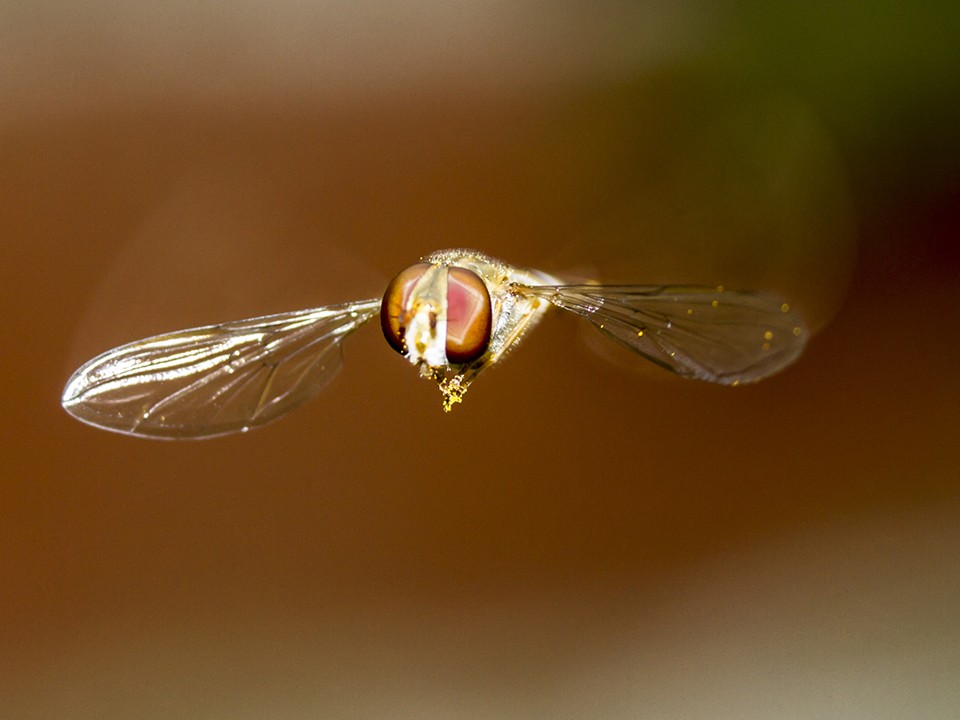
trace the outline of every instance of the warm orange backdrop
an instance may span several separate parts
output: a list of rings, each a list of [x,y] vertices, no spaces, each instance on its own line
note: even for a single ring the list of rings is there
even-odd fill
[[[4,340],[0,361],[0,716],[15,718],[318,718],[955,717],[960,711],[960,384],[958,75],[941,17],[902,18],[881,4],[870,18],[819,9],[788,16],[689,4],[595,10],[564,3],[541,16],[477,3],[446,12],[427,3],[404,12],[369,2],[361,10],[282,3],[221,18],[217,9],[118,13],[78,2],[66,13],[0,10],[0,97],[0,279]],[[347,340],[345,369],[322,397],[279,423],[243,436],[196,443],[144,442],[83,427],[59,409],[61,386],[78,363],[111,346],[163,330],[380,295],[389,276],[434,248],[475,246],[512,262],[618,281],[723,283],[781,294],[803,310],[818,333],[797,366],[760,385],[732,390],[674,379],[596,341],[572,318],[550,317],[503,367],[482,377],[451,415],[441,413],[439,393],[387,347],[374,324]]]

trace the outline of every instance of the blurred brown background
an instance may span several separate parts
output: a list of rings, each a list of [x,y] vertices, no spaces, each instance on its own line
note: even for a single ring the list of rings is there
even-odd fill
[[[0,5],[0,285],[4,322],[0,544],[0,718],[952,718],[960,715],[960,515],[958,236],[960,229],[960,14],[955,3],[808,3],[792,11],[759,3],[403,3],[130,3],[80,0]],[[502,368],[483,377],[453,414],[443,415],[437,390],[387,348],[374,325],[347,339],[345,370],[319,399],[280,422],[244,436],[192,443],[138,441],[81,426],[58,407],[61,387],[77,364],[112,346],[163,330],[380,295],[389,276],[430,250],[474,246],[517,264],[617,281],[720,283],[789,297],[819,332],[798,365],[762,384],[733,390],[675,379],[613,349],[569,317],[551,317]]]

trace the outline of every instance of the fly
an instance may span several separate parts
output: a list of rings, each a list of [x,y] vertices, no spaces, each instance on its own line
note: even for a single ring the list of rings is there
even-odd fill
[[[452,410],[481,372],[501,361],[554,306],[585,318],[605,334],[677,375],[730,386],[756,381],[780,371],[799,357],[808,336],[802,320],[787,304],[759,295],[704,287],[568,284],[544,272],[514,267],[475,250],[455,249],[435,252],[398,274],[389,284],[383,297],[173,332],[122,345],[86,362],[71,376],[62,394],[62,406],[78,420],[114,432],[154,438],[201,438],[245,431],[279,418],[317,394],[340,368],[342,339],[378,316],[387,343],[441,388],[444,411]]]

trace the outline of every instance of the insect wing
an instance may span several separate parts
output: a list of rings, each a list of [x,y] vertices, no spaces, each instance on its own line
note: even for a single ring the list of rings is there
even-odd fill
[[[794,361],[802,351],[807,338],[807,331],[800,317],[786,305],[765,296],[696,287],[566,285],[547,288],[526,288],[556,306],[587,318],[604,333],[658,364],[682,376],[729,385],[756,381],[775,373]]]
[[[81,421],[116,432],[143,436],[173,438],[201,438],[246,430],[278,418],[315,395],[335,375],[341,363],[341,339],[373,317],[379,311],[379,299],[286,313],[168,333],[125,345],[98,356],[79,368],[66,384],[61,402],[65,409]]]

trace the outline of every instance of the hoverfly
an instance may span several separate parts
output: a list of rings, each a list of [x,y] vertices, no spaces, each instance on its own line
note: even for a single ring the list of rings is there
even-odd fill
[[[721,288],[584,284],[566,284],[545,272],[516,268],[472,249],[435,251],[391,280],[382,299],[373,299],[278,314],[163,334],[114,348],[83,364],[70,378],[62,394],[62,406],[77,419],[101,428],[131,435],[160,438],[202,438],[244,431],[277,419],[318,393],[340,368],[342,339],[378,315],[386,341],[420,370],[420,375],[438,382],[446,412],[456,405],[481,372],[501,361],[552,306],[582,316],[607,335],[655,363],[682,376],[729,385],[756,381],[777,372],[798,358],[808,334],[799,316],[787,305],[760,295],[725,291]]]

